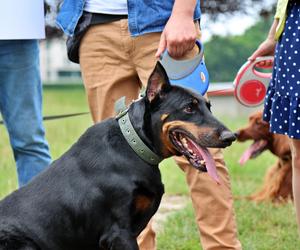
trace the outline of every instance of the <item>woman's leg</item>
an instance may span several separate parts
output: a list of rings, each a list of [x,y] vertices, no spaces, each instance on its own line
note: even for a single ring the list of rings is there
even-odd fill
[[[299,233],[300,233],[300,140],[292,139],[290,139],[290,142],[292,154],[292,158],[293,176],[292,180],[293,186],[293,194],[295,207],[296,211],[296,215]]]

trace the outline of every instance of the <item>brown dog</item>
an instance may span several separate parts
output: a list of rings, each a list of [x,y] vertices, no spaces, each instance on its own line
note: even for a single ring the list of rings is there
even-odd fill
[[[286,202],[289,198],[293,199],[292,188],[292,172],[291,151],[289,146],[288,137],[284,135],[269,133],[269,124],[262,119],[262,112],[258,111],[249,117],[249,122],[247,126],[238,130],[236,133],[238,141],[243,142],[249,140],[254,140],[253,144],[246,150],[240,160],[240,164],[244,164],[248,160],[256,157],[266,150],[269,150],[278,157],[277,161],[266,173],[263,186],[260,190],[249,197],[252,200],[259,202],[269,200],[273,202]]]

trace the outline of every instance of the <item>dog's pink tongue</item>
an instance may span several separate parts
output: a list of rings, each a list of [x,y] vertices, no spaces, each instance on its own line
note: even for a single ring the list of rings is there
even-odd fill
[[[201,152],[201,154],[203,158],[204,159],[206,164],[206,168],[208,173],[211,177],[212,178],[219,184],[220,184],[220,180],[217,174],[217,172],[215,162],[208,150],[205,148],[199,148]]]
[[[239,164],[242,165],[244,165],[251,157],[253,150],[251,147],[247,149],[243,154],[239,160]]]
[[[220,184],[220,180],[217,173],[215,162],[208,150],[205,148],[201,147],[195,143],[191,140],[188,141],[193,144],[193,149],[198,151],[198,154],[202,156],[204,161],[205,161],[207,171],[211,178],[214,180],[219,184]]]
[[[240,159],[239,162],[242,166],[244,164],[251,158],[255,158],[262,150],[263,152],[264,147],[266,146],[268,142],[265,140],[258,140],[260,141],[255,141],[243,154]]]

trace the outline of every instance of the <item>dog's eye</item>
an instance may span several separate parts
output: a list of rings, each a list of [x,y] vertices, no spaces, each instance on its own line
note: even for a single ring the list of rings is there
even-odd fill
[[[191,105],[187,105],[184,109],[184,112],[190,114],[194,112],[194,108],[193,105],[189,104]]]

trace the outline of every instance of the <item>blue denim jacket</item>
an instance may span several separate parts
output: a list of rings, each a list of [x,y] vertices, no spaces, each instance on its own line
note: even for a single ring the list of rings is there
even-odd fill
[[[129,30],[132,36],[136,36],[152,32],[161,32],[163,29],[171,14],[174,2],[174,0],[128,0],[128,16]],[[74,33],[75,28],[83,12],[85,0],[64,0],[57,18],[57,23],[61,28],[67,35],[72,36]],[[200,0],[197,0],[197,4],[195,9],[194,18],[195,20],[200,19],[201,12],[200,9]]]

